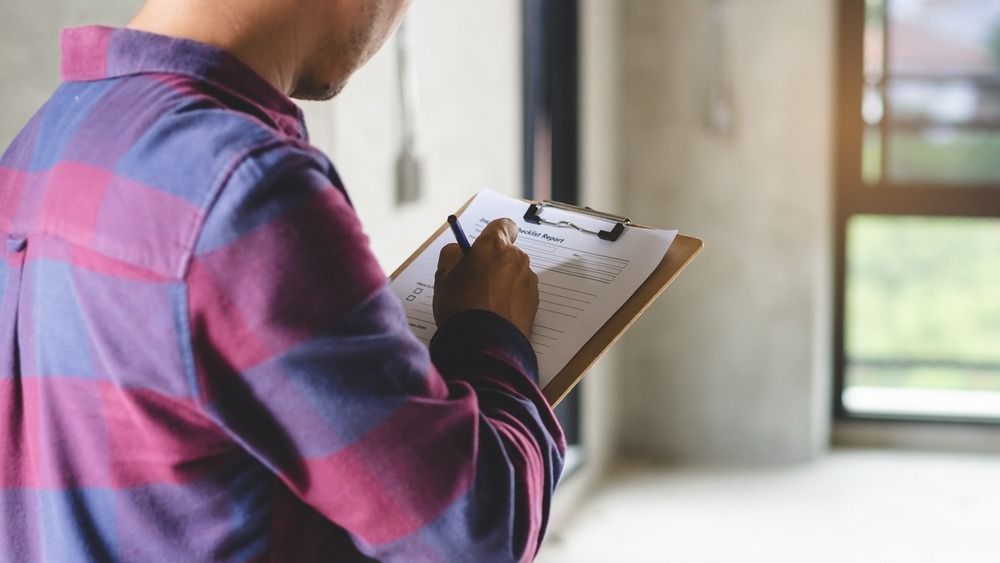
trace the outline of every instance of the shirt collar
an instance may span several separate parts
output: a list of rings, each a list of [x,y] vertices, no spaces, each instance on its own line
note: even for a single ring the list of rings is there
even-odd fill
[[[285,95],[237,58],[219,48],[193,41],[124,28],[113,28],[102,25],[63,29],[61,36],[62,64],[62,80],[67,81],[90,81],[146,73],[181,74],[212,83],[249,100],[264,109],[277,123],[281,129],[304,137],[304,122],[301,110]]]

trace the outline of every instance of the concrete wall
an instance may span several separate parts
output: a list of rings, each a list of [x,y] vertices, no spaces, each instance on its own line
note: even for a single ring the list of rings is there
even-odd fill
[[[625,3],[620,104],[623,205],[639,221],[678,228],[705,239],[706,249],[693,265],[631,331],[622,346],[624,393],[623,443],[627,453],[681,461],[782,463],[812,458],[828,444],[830,365],[830,202],[834,0],[731,0],[733,75],[737,116],[735,136],[727,139],[709,135],[703,125],[710,3],[703,0],[630,0]]]

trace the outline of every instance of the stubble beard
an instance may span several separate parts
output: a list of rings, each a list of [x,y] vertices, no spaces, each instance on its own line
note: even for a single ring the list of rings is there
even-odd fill
[[[293,89],[291,97],[298,99],[312,101],[326,101],[335,97],[343,91],[351,75],[368,61],[378,50],[381,45],[372,42],[375,31],[375,7],[368,4],[361,20],[363,24],[354,29],[346,41],[333,43],[330,49],[323,53],[325,60],[341,60],[335,77],[325,76],[319,74],[307,73]]]

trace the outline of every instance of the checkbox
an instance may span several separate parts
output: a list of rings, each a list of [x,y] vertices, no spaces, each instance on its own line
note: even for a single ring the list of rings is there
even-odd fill
[[[412,292],[415,294],[420,294],[423,292],[423,288],[417,288]]]
[[[415,295],[411,295],[406,298],[407,301],[411,301],[411,302],[415,300],[416,296]]]

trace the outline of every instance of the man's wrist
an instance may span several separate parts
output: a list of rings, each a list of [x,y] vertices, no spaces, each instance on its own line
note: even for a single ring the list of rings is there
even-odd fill
[[[470,367],[470,363],[485,355],[510,364],[537,384],[538,380],[537,357],[528,339],[513,323],[490,311],[478,309],[472,309],[455,314],[439,327],[430,344],[430,349],[433,362],[444,377],[461,374]]]

